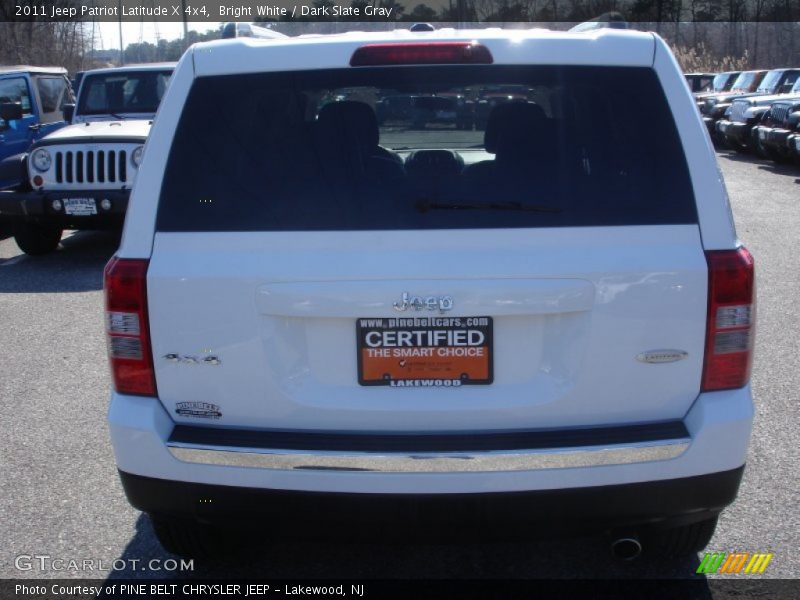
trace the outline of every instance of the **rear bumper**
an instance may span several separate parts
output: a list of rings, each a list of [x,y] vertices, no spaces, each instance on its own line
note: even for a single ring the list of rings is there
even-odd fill
[[[99,229],[121,227],[126,214],[130,190],[102,190],[96,191],[44,192],[40,191],[26,192],[0,192],[0,219],[13,222],[26,222],[59,227],[65,229]],[[63,206],[59,211],[52,208],[53,200],[63,200],[68,198],[91,198],[95,200],[97,213],[92,215],[66,215]],[[101,206],[102,199],[108,199],[111,203],[110,209],[104,210]]]
[[[167,441],[167,447],[174,457],[186,463],[281,470],[330,470],[381,473],[484,473],[584,467],[661,461],[678,457],[689,448],[692,439],[681,420],[643,425],[613,427],[464,434],[426,434],[422,435],[253,431],[177,425]]]
[[[746,387],[738,390],[701,394],[681,421],[688,438],[680,433],[660,436],[649,434],[650,441],[613,439],[549,444],[529,443],[497,448],[473,448],[468,451],[487,467],[477,471],[447,467],[448,463],[462,465],[472,462],[463,452],[453,452],[453,447],[428,448],[409,470],[393,467],[390,472],[356,464],[325,464],[331,453],[304,444],[301,461],[267,465],[255,463],[231,464],[202,457],[199,461],[183,460],[170,451],[181,443],[173,421],[158,399],[113,394],[109,412],[110,431],[119,470],[130,474],[170,481],[235,487],[320,492],[399,494],[458,494],[532,491],[592,487],[682,479],[737,469],[745,463],[753,413],[750,389]],[[388,457],[382,464],[405,460],[411,455],[407,448],[392,448],[387,445],[381,450],[366,448],[366,459],[377,460]],[[224,448],[223,457],[238,448],[231,442],[183,438],[181,442],[214,455],[220,446]],[[688,445],[672,455],[650,456],[638,453],[640,448],[670,446],[677,441]],[[623,450],[623,457],[612,455],[615,460],[598,462],[592,452]],[[591,463],[568,464],[569,458],[588,451]],[[265,445],[290,450],[298,446],[285,442]],[[624,461],[625,448],[632,448],[636,461]],[[532,457],[532,462],[521,465],[513,462],[522,455]],[[237,449],[248,449],[259,444],[249,442]],[[285,450],[278,457],[295,456]],[[268,448],[257,454],[269,456]],[[549,461],[564,460],[560,465]]]
[[[529,536],[533,533],[606,531],[616,529],[677,526],[713,517],[735,499],[743,471],[743,467],[722,473],[662,481],[557,490],[499,493],[465,494],[355,494],[272,490],[168,481],[119,472],[128,501],[137,509],[162,516],[197,519],[203,522],[233,524],[238,521],[247,526],[268,525],[271,536],[287,533],[296,539],[297,535],[323,531],[330,535],[339,531],[349,539],[359,531],[401,534],[416,533],[473,533],[475,526],[491,527],[490,531],[507,535]]]

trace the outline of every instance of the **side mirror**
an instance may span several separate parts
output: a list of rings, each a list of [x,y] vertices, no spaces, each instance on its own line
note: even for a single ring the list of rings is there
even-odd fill
[[[76,105],[73,103],[63,104],[63,113],[64,119],[67,123],[71,123],[73,118]]]
[[[21,103],[13,103],[8,102],[0,104],[0,116],[5,122],[22,119],[23,115],[22,107]]]

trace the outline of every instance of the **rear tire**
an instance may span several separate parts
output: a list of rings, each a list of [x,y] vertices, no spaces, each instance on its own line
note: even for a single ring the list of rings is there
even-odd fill
[[[676,558],[684,557],[701,551],[707,546],[713,535],[718,521],[718,516],[713,518],[687,525],[661,530],[650,531],[643,539],[644,550],[663,557]]]
[[[34,256],[44,255],[53,251],[58,247],[63,232],[62,228],[50,227],[29,223],[24,223],[17,227],[15,233],[15,240],[20,249],[26,254]]]
[[[730,148],[731,148],[738,153],[749,153],[750,149],[745,145],[735,140],[728,138],[727,142]]]
[[[754,138],[754,150],[756,155],[761,158],[766,159],[770,159],[771,157],[770,152],[762,143],[758,138]]]
[[[233,535],[224,533],[214,527],[196,521],[159,516],[150,514],[150,517],[156,537],[163,548],[167,551],[182,557],[199,559],[220,558],[234,553]]]
[[[781,164],[787,164],[791,159],[773,148],[767,148],[766,153],[769,159],[776,163]]]

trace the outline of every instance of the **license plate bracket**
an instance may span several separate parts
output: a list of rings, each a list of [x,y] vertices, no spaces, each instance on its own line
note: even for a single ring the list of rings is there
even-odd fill
[[[93,198],[80,197],[78,198],[62,198],[65,215],[82,216],[97,215],[97,211],[96,200]]]
[[[463,385],[487,385],[493,383],[493,321],[491,317],[392,317],[388,318],[358,318],[356,322],[358,377],[359,384],[365,386],[415,387],[457,387]]]

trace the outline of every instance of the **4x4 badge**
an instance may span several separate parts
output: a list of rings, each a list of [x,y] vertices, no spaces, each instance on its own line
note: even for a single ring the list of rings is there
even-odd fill
[[[667,349],[663,350],[656,350],[643,352],[637,355],[636,359],[641,362],[654,364],[675,362],[684,359],[688,356],[688,352],[680,350]]]
[[[424,297],[411,295],[407,292],[403,292],[400,302],[393,302],[394,309],[400,312],[406,311],[410,308],[413,310],[418,311],[426,309],[432,311],[438,310],[442,313],[449,311],[453,308],[453,300],[451,296],[430,296]]]
[[[185,355],[181,355],[173,353],[164,355],[163,359],[173,363],[194,364],[217,365],[221,364],[221,360],[218,356],[212,355],[203,356]]]

